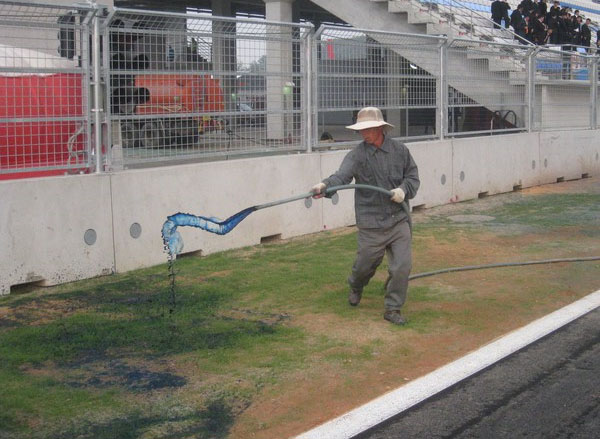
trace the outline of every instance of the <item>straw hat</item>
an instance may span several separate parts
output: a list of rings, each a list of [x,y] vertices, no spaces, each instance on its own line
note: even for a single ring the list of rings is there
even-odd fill
[[[384,132],[391,130],[394,126],[386,122],[383,117],[381,110],[375,107],[365,107],[358,112],[356,123],[352,125],[346,126],[347,129],[358,131],[369,128],[384,126]]]

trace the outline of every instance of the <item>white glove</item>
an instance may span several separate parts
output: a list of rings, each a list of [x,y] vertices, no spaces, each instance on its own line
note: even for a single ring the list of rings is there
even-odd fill
[[[323,196],[322,191],[323,193],[326,188],[326,186],[324,183],[320,182],[312,187],[311,190],[314,196],[320,195]]]
[[[405,193],[403,189],[399,187],[397,188],[396,188],[391,191],[392,193],[391,201],[398,203],[402,203],[404,201],[405,197]]]

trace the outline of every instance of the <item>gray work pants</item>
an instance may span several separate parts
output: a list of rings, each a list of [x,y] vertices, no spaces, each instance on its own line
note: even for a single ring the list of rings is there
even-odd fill
[[[384,302],[385,310],[400,310],[405,302],[408,288],[408,279],[412,265],[411,248],[411,234],[407,221],[402,221],[388,228],[366,229],[358,229],[358,246],[357,255],[348,282],[351,289],[360,293],[375,273],[376,269],[381,263],[386,252],[388,256],[388,277],[385,288],[386,292]]]

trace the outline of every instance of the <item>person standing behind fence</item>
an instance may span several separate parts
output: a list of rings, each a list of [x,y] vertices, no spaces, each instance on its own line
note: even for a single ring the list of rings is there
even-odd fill
[[[491,5],[491,11],[492,19],[494,22],[494,28],[498,29],[502,28],[501,23],[504,19],[506,29],[510,24],[510,20],[508,10],[510,10],[510,6],[506,0],[494,0]]]
[[[590,24],[591,26],[591,21],[588,17],[585,22],[581,27],[580,40],[581,40],[580,44],[586,47],[586,52],[590,52],[591,40],[591,31]]]
[[[527,24],[522,14],[523,10],[523,6],[524,5],[520,4],[515,11],[514,10],[510,17],[511,25],[515,33],[522,38],[526,38],[526,26]],[[525,44],[525,41],[519,40],[520,43]]]
[[[385,121],[381,111],[375,107],[365,107],[359,111],[356,123],[345,128],[358,131],[364,140],[346,155],[336,172],[311,188],[314,198],[321,198],[325,192],[326,188],[350,183],[354,179],[357,184],[366,184],[391,190],[393,196],[389,198],[379,192],[357,189],[354,195],[356,222],[358,229],[358,250],[348,281],[350,288],[348,299],[350,305],[357,306],[361,300],[363,289],[372,278],[386,253],[388,257],[388,277],[385,284],[384,319],[396,325],[402,325],[407,322],[400,312],[406,300],[409,276],[412,264],[411,249],[411,233],[407,214],[402,206],[403,201],[411,199],[415,196],[420,184],[417,166],[408,149],[405,145],[386,135],[393,126]]]
[[[550,7],[547,16],[547,23],[550,29],[552,30],[550,40],[550,44],[559,44],[559,36],[558,23],[560,18],[561,10],[559,1],[554,1],[553,6]]]
[[[536,3],[538,13],[540,16],[544,16],[544,18],[546,21],[547,23],[547,19],[546,16],[548,12],[548,8],[547,5],[546,0],[539,0],[537,4]]]

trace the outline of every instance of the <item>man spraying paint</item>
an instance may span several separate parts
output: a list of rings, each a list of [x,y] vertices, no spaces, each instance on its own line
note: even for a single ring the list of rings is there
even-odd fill
[[[388,277],[385,284],[384,319],[401,326],[407,322],[401,312],[407,296],[408,280],[412,264],[411,259],[411,233],[408,221],[408,216],[401,206],[402,201],[414,198],[420,185],[417,166],[408,149],[404,144],[396,141],[386,135],[394,126],[385,121],[381,111],[374,107],[365,107],[358,113],[356,123],[345,128],[360,132],[363,138],[362,142],[345,156],[339,169],[332,175],[314,186],[311,190],[315,199],[323,196],[327,187],[349,184],[354,179],[357,184],[366,184],[391,190],[393,196],[389,198],[381,193],[359,189],[355,190],[355,212],[358,231],[358,244],[357,255],[348,280],[350,290],[348,298],[350,305],[357,306],[360,302],[363,290],[381,263],[386,252],[388,256]]]

